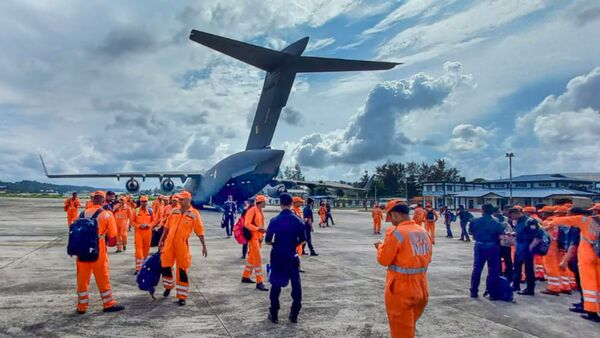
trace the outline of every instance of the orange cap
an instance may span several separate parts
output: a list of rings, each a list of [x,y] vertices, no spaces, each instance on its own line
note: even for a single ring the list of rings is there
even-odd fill
[[[535,207],[531,206],[527,206],[525,207],[524,207],[522,211],[524,212],[528,212],[535,213],[536,211]]]
[[[106,198],[106,193],[103,191],[102,191],[98,190],[100,191],[96,191],[91,195],[95,197],[96,196],[101,196],[105,198]]]
[[[591,207],[591,210],[600,210],[600,203],[597,203],[595,204]]]
[[[148,196],[144,195],[140,197],[140,202],[148,202]]]
[[[523,207],[520,205],[517,204],[512,207],[514,208],[521,209],[522,211]]]
[[[293,202],[295,203],[300,202],[304,203],[304,201],[301,197],[297,196],[294,196],[293,198]]]
[[[569,210],[570,209],[564,206],[559,206],[555,208],[554,212],[555,214],[560,213],[564,213],[564,214],[568,213]]]
[[[255,199],[256,201],[256,203],[262,202],[266,202],[266,197],[263,195],[257,195]]]
[[[176,194],[174,194],[170,197],[175,200],[181,199],[180,198],[180,196],[177,192]]]
[[[544,213],[554,213],[555,209],[555,207],[553,206],[547,205],[540,209],[539,212]]]
[[[386,212],[386,217],[385,221],[388,222],[391,220],[390,217],[390,212],[396,205],[400,204],[404,204],[404,202],[402,200],[398,199],[393,199],[389,201],[388,201],[385,208]]]
[[[429,203],[427,203],[426,206],[427,208],[431,208],[433,206]]]
[[[179,198],[182,199],[192,199],[192,195],[187,191],[183,191],[179,194]]]

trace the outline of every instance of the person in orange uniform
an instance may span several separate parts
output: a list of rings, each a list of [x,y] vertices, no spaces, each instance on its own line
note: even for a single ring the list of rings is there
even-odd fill
[[[558,296],[562,290],[561,287],[560,265],[561,257],[560,251],[558,245],[558,231],[557,227],[552,225],[551,223],[554,218],[553,214],[555,209],[553,206],[545,206],[539,210],[541,215],[543,227],[549,235],[551,240],[548,252],[543,258],[547,283],[547,289],[540,292],[544,294]]]
[[[416,208],[415,209],[413,214],[413,218],[412,218],[415,223],[420,226],[423,226],[423,222],[425,221],[426,213],[424,209],[423,208],[421,203],[418,203]]]
[[[433,209],[431,204],[428,203],[426,204],[424,221],[425,225],[425,228],[430,235],[431,237],[432,244],[435,244],[435,225],[436,223],[439,218],[439,214],[434,210]]]
[[[264,217],[263,210],[266,204],[266,197],[263,195],[256,195],[256,204],[247,210],[244,219],[244,227],[251,232],[251,238],[248,243],[248,254],[245,269],[244,269],[241,281],[243,283],[255,283],[250,278],[254,270],[256,275],[256,288],[262,291],[268,291],[263,282],[261,248],[261,242],[266,230],[264,226]]]
[[[78,210],[81,205],[81,203],[77,195],[77,192],[73,192],[71,197],[66,199],[64,202],[64,211],[66,212],[67,216],[67,226],[70,226],[73,222],[77,218],[79,213]]]
[[[107,241],[109,246],[114,246],[116,243],[116,227],[115,220],[111,212],[104,210],[97,217],[99,241],[99,258],[94,262],[81,262],[77,259],[76,263],[77,271],[77,292],[78,296],[77,313],[81,314],[85,314],[88,308],[89,302],[89,287],[91,275],[93,274],[102,299],[104,312],[115,312],[123,310],[123,306],[117,304],[112,295],[112,291],[110,281],[109,261],[107,251]],[[93,205],[84,211],[84,217],[88,218],[93,216],[97,210],[102,208],[106,194],[102,191],[95,191],[93,198]]]
[[[373,223],[374,234],[381,234],[381,226],[383,218],[383,212],[379,204],[375,203],[373,207],[372,213]]]
[[[293,200],[293,203],[292,212],[301,219],[303,219],[302,207],[304,203],[304,201],[301,197],[297,196],[294,196],[292,202]],[[303,244],[299,244],[297,248],[297,252],[300,258],[303,254]]]
[[[191,258],[188,240],[193,230],[198,237],[202,245],[202,255],[207,258],[207,250],[204,237],[204,228],[199,211],[190,206],[192,197],[189,192],[185,191],[179,194],[181,206],[182,207],[172,210],[165,225],[165,229],[161,239],[161,263],[163,279],[163,285],[165,289],[163,296],[168,297],[174,285],[172,267],[177,265],[177,273],[176,284],[175,288],[179,306],[185,305],[189,290],[189,283],[188,270],[191,265]]]
[[[135,274],[137,275],[149,253],[151,242],[152,233],[151,232],[151,225],[154,221],[154,214],[152,209],[147,206],[148,202],[148,196],[140,196],[140,207],[136,210],[132,219],[132,224],[135,230]]]
[[[113,209],[113,213],[116,221],[117,231],[117,251],[114,253],[119,253],[125,251],[128,241],[128,231],[129,225],[133,216],[133,211],[128,204],[126,196],[122,195],[118,197],[118,202]]]
[[[409,207],[400,200],[390,200],[386,206],[386,221],[391,222],[393,226],[388,228],[383,242],[379,241],[374,244],[377,249],[377,261],[382,265],[387,267],[387,273],[385,291],[385,302],[392,338],[407,337],[415,337],[416,322],[422,314],[427,304],[429,295],[426,272],[432,256],[432,244],[428,232],[409,218]]]
[[[543,260],[543,256],[539,255],[534,255],[534,268],[535,276],[538,281],[546,281],[546,274]],[[539,224],[543,223],[541,219],[536,212],[536,208],[532,206],[526,206],[522,209],[524,214],[536,220]]]
[[[600,219],[597,215],[593,216],[581,215],[573,215],[557,218],[551,222],[555,225],[564,225],[573,227],[577,227],[580,231],[580,241],[577,250],[578,268],[581,280],[581,284],[583,300],[583,309],[586,313],[581,317],[596,322],[600,322],[600,316],[597,314],[600,313],[600,259],[594,248],[594,244],[599,240],[600,232]]]
[[[572,289],[571,282],[570,278],[572,274],[568,269],[561,269],[559,270],[561,282],[561,293],[568,294],[572,293]],[[566,216],[569,210],[568,208],[563,205],[555,207],[554,216],[555,216],[552,222],[558,221]],[[560,260],[561,262],[567,252],[564,250],[559,250]],[[566,227],[566,224],[560,224]]]
[[[319,227],[325,227],[326,223],[326,213],[327,213],[325,205],[322,201],[320,204],[320,207],[318,213],[320,217]]]
[[[85,207],[85,209],[87,209],[93,206],[93,201],[92,201],[94,194],[94,192],[91,192],[90,195],[90,199],[86,202]]]

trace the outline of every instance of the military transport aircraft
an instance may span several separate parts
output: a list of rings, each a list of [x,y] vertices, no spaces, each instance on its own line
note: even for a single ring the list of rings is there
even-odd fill
[[[194,207],[206,205],[221,205],[230,194],[238,201],[242,201],[255,195],[277,176],[284,154],[283,150],[271,149],[271,142],[282,108],[286,106],[295,77],[297,73],[379,70],[390,69],[401,63],[352,60],[306,56],[302,56],[309,40],[309,36],[299,40],[280,51],[270,49],[238,41],[192,29],[189,39],[263,70],[267,72],[251,130],[245,150],[227,157],[206,171],[182,171],[93,173],[89,174],[49,174],[43,160],[40,155],[45,174],[49,178],[103,178],[112,177],[118,180],[128,178],[124,186],[130,193],[139,191],[140,185],[136,178],[159,178],[162,191],[167,192],[173,191],[175,185],[172,179],[179,178],[185,184],[184,188],[192,193]]]

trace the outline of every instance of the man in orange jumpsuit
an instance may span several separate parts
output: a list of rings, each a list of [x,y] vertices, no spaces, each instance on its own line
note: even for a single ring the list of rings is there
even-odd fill
[[[561,282],[561,293],[568,294],[572,293],[571,277],[575,278],[571,271],[567,269],[561,269],[559,270]],[[566,216],[569,210],[568,208],[563,205],[555,207],[554,216],[555,216],[552,222],[558,221]],[[563,249],[559,251],[560,258],[559,261],[562,261],[567,251]],[[567,224],[562,225],[567,227]]]
[[[104,210],[97,217],[99,241],[98,245],[99,253],[98,259],[94,262],[80,262],[78,258],[76,262],[77,272],[77,292],[78,296],[77,313],[82,314],[86,313],[89,303],[89,287],[91,275],[93,273],[103,304],[103,312],[115,312],[123,310],[123,306],[117,304],[112,295],[112,291],[110,283],[109,261],[107,251],[107,241],[110,246],[114,246],[116,242],[116,226],[114,218],[111,212]],[[84,217],[89,218],[93,216],[97,210],[102,208],[105,198],[105,194],[102,190],[94,193],[92,206],[84,211]]]
[[[581,284],[583,300],[583,309],[586,313],[581,317],[596,322],[600,322],[600,317],[598,314],[600,311],[600,259],[594,248],[594,244],[599,240],[600,232],[600,220],[599,216],[574,215],[558,218],[552,221],[553,225],[565,225],[579,228],[580,232],[580,240],[577,251],[578,267],[581,280]]]
[[[432,251],[432,244],[428,232],[410,219],[408,206],[399,200],[390,200],[386,206],[386,221],[390,221],[393,226],[388,228],[383,243],[379,241],[374,244],[377,249],[377,261],[382,265],[387,267],[387,273],[385,291],[385,301],[391,333],[391,337],[396,338],[415,337],[416,322],[422,314],[427,304],[429,295],[426,272],[431,259]]]
[[[64,211],[66,212],[67,216],[67,226],[70,226],[73,222],[77,218],[79,213],[78,210],[81,204],[76,192],[72,192],[72,197],[68,198],[64,201]]]
[[[377,202],[374,204],[372,212],[373,224],[374,234],[381,234],[381,226],[383,218],[383,212],[381,208]]]
[[[415,209],[413,214],[413,218],[412,218],[415,223],[420,226],[423,226],[423,222],[425,221],[426,213],[424,209],[423,208],[421,203],[418,203],[416,208]]]
[[[425,228],[430,235],[431,237],[432,244],[435,244],[435,225],[437,221],[439,218],[439,214],[432,208],[431,204],[428,203],[426,204],[424,221],[425,223]]]
[[[302,207],[304,203],[304,201],[301,197],[297,196],[293,196],[293,203],[292,212],[301,219],[303,219]],[[303,244],[299,244],[297,248],[297,252],[300,258],[303,254]]]
[[[87,209],[93,206],[94,205],[92,200],[94,195],[93,191],[91,194],[90,192],[90,199],[86,202],[85,209]]]
[[[140,196],[140,207],[136,210],[132,220],[132,224],[135,230],[135,275],[137,275],[149,253],[152,234],[151,225],[154,221],[154,214],[151,208],[147,207],[148,201],[148,196]]]
[[[266,204],[266,197],[263,195],[256,195],[256,205],[248,209],[244,217],[244,227],[251,231],[251,238],[248,243],[248,254],[246,264],[241,281],[243,283],[255,283],[250,278],[254,270],[256,274],[256,288],[262,291],[268,291],[263,282],[261,248],[262,237],[266,231],[264,225],[264,218],[263,209]]]
[[[539,210],[542,219],[541,223],[551,238],[550,246],[547,254],[543,258],[547,283],[547,289],[540,292],[544,294],[558,296],[562,290],[561,285],[560,266],[561,256],[558,245],[558,230],[556,226],[551,225],[551,223],[554,218],[553,214],[555,209],[553,206],[545,206]]]
[[[539,255],[534,255],[534,266],[535,276],[538,281],[546,281],[546,276],[543,259],[543,256]],[[536,220],[539,224],[543,223],[541,219],[536,212],[536,208],[532,206],[526,206],[522,209],[524,214]]]
[[[161,261],[163,280],[163,285],[165,288],[164,297],[168,297],[174,285],[172,268],[175,264],[177,267],[177,275],[175,288],[179,306],[185,305],[189,290],[189,281],[188,270],[191,265],[191,258],[188,240],[193,231],[199,238],[203,248],[202,255],[207,258],[207,250],[204,238],[204,229],[199,211],[190,206],[192,197],[189,192],[185,191],[179,194],[181,206],[180,208],[172,210],[165,225],[165,229],[161,241]]]
[[[117,231],[117,251],[114,253],[119,253],[126,250],[128,239],[128,230],[130,222],[133,216],[133,210],[129,206],[127,202],[127,198],[123,195],[118,197],[118,202],[113,209],[113,213],[116,221]]]

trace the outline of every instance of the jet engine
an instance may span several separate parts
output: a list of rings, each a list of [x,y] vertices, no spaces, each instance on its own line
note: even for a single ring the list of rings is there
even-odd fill
[[[170,178],[166,178],[161,181],[161,189],[165,192],[171,192],[175,188],[175,184],[174,183]]]
[[[276,192],[278,196],[279,195],[283,193],[287,192],[287,189],[285,185],[284,184],[280,184],[275,187],[276,188]]]
[[[135,193],[139,191],[140,189],[140,185],[138,181],[132,178],[127,181],[125,186],[127,191],[131,193]]]

